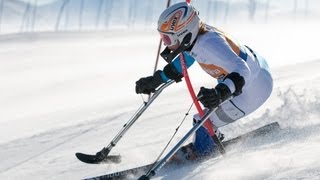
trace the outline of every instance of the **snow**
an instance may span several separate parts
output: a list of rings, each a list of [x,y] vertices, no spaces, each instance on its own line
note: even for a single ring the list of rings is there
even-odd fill
[[[90,32],[75,32],[15,34],[0,36],[0,169],[0,179],[74,179],[79,179],[153,162],[167,142],[191,105],[192,101],[183,82],[168,87],[133,126],[113,150],[111,154],[120,154],[124,157],[121,164],[90,165],[79,162],[74,156],[75,152],[94,153],[107,145],[140,106],[147,97],[134,94],[135,81],[141,77],[152,74],[159,37],[155,31],[149,30],[124,31]],[[210,160],[200,164],[185,167],[160,174],[157,179],[320,179],[320,133],[319,109],[320,59],[317,46],[312,42],[319,42],[320,24],[275,24],[227,25],[223,28],[267,58],[270,64],[275,82],[273,94],[263,106],[250,116],[220,129],[229,139],[274,121],[278,121],[284,130],[279,133],[271,134],[266,138],[244,142],[244,146],[232,147],[226,156]],[[198,66],[194,65],[189,72],[196,91],[202,86],[213,86],[209,77],[202,72]],[[190,114],[180,130],[171,147],[190,129],[192,116]],[[195,113],[197,109],[193,108],[189,114]],[[165,63],[161,61],[159,67],[163,67]]]

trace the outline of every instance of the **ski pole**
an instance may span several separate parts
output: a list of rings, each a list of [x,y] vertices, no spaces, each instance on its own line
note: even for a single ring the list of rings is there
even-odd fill
[[[105,147],[94,155],[89,155],[81,153],[76,153],[77,158],[82,161],[88,163],[95,163],[93,164],[99,163],[106,159],[113,147],[115,147],[118,142],[124,135],[128,130],[136,121],[142,114],[151,104],[159,95],[163,90],[174,82],[175,81],[171,80],[170,81],[164,84],[157,89],[153,95],[149,98],[148,102],[144,102],[144,103],[136,112],[132,117],[127,123],[123,125],[123,127],[120,131],[109,144],[107,147]]]
[[[183,53],[180,53],[180,62],[182,67],[183,75],[185,79],[186,84],[189,92],[198,111],[200,116],[203,116],[204,114],[197,97],[196,96],[190,79],[188,73],[186,65],[186,62]],[[216,144],[221,154],[224,155],[226,152],[224,147],[222,143],[215,133],[213,126],[213,125],[210,121],[210,119],[209,119],[204,122],[204,127],[206,128]]]
[[[157,68],[160,55],[161,48],[162,44],[162,40],[161,37],[159,43],[158,47],[156,59],[153,72],[154,74],[156,72]],[[166,7],[167,9],[170,5],[171,0],[167,0],[167,4]]]
[[[218,107],[211,109],[210,109],[206,112],[204,116],[190,129],[187,133],[172,149],[164,158],[157,162],[155,166],[151,169],[145,175],[141,176],[138,180],[148,180],[158,172],[165,164],[179,149],[188,138],[197,130],[201,127],[204,123],[212,114],[217,108]]]
[[[151,104],[159,95],[162,91],[164,89],[173,83],[175,81],[170,81],[159,88],[152,96],[149,100],[148,102],[144,103],[144,104],[141,109],[139,109],[131,119],[125,124],[121,130],[112,141],[108,146],[108,147],[103,149],[103,151],[105,151],[109,153],[111,150],[123,136],[127,131],[136,121],[142,114]]]

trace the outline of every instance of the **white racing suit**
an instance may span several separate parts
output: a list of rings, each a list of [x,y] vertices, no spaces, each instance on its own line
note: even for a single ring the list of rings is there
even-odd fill
[[[239,119],[251,113],[261,106],[268,98],[272,92],[273,84],[273,80],[267,63],[264,58],[263,58],[250,48],[247,46],[240,45],[229,36],[217,29],[209,26],[207,26],[208,32],[198,36],[194,45],[190,52],[184,52],[185,61],[188,67],[192,65],[194,61],[197,61],[203,70],[213,77],[217,79],[219,83],[223,83],[227,85],[232,93],[235,92],[235,84],[229,79],[224,79],[229,73],[236,72],[240,74],[245,79],[245,85],[243,86],[241,94],[226,102],[219,106],[217,110],[209,118],[216,128],[222,127]],[[208,137],[208,133],[204,133],[205,129],[203,126],[196,133],[196,137],[194,143],[195,147],[199,152],[200,154],[212,150],[212,138]],[[172,62],[177,71],[182,72],[179,56]],[[199,120],[200,118],[198,114],[194,115],[194,120]],[[162,73],[162,79],[166,81],[168,78]]]

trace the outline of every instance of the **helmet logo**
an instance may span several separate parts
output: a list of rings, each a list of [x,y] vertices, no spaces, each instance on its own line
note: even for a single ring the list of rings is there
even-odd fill
[[[184,31],[176,35],[179,37],[189,31],[186,29]]]
[[[182,18],[183,10],[177,10],[179,11],[175,12],[173,16],[171,16],[171,18],[167,21],[162,24],[160,30],[163,32],[168,32],[170,31],[177,32],[183,28],[185,24],[184,22],[181,24],[179,24],[179,22],[181,19]]]
[[[171,24],[170,29],[171,31],[175,29],[174,28],[176,24],[178,17],[174,16],[174,17]]]

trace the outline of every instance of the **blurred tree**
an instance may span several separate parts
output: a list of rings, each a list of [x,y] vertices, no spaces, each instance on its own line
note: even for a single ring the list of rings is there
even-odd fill
[[[2,22],[3,10],[4,4],[4,0],[1,0],[0,5],[0,32],[1,34]]]
[[[104,0],[103,2],[103,0],[99,0],[98,6],[98,10],[96,20],[95,26],[97,30],[98,29],[99,23],[101,16],[101,14]]]
[[[62,16],[63,12],[64,12],[66,7],[68,4],[70,0],[63,0],[61,7],[60,7],[56,23],[55,27],[55,31],[58,31],[59,29],[60,23]],[[66,21],[65,25],[66,24],[65,26],[67,26],[68,16],[66,13]]]
[[[30,1],[32,0],[29,0],[27,4],[26,5],[25,12],[24,10],[22,21],[21,20],[20,32],[24,32],[25,27],[26,27],[26,31],[28,30],[29,24],[29,14],[31,6],[31,2]]]
[[[225,13],[223,22],[226,23],[227,23],[227,19],[229,15],[230,1],[231,0],[226,0],[226,2],[225,7],[226,5],[225,9]]]
[[[148,0],[150,1],[146,1],[148,2],[147,6],[145,22],[146,26],[149,26],[152,22],[153,17],[154,1],[152,0]]]
[[[216,0],[209,0],[207,7],[207,21],[210,22],[212,20],[213,21],[217,20],[217,16],[218,12],[217,13],[218,7],[218,1]]]
[[[81,0],[80,2],[79,17],[79,31],[83,30],[82,29],[83,23],[82,19],[83,21],[83,16],[84,4],[84,0]]]
[[[129,7],[127,8],[129,9],[128,12],[128,24],[127,22],[128,27],[132,27],[135,23],[136,9],[138,8],[139,2],[136,2],[139,0],[134,0],[136,1],[129,1],[128,4]]]
[[[307,19],[309,10],[309,0],[305,0],[305,13],[304,18]]]
[[[31,28],[32,33],[34,30],[36,20],[37,8],[38,0],[34,0],[33,11],[32,20],[31,25],[32,23]]]
[[[65,6],[64,10],[65,8],[64,13],[65,11],[65,17],[64,30],[67,30],[69,26],[69,18],[71,5],[70,4],[70,0],[64,0],[66,4],[63,6]]]
[[[269,13],[270,0],[268,0],[266,1],[265,14],[265,19],[264,17],[266,23],[268,21]]]
[[[108,0],[105,7],[105,26],[108,30],[110,24],[111,14],[113,7],[113,0]]]
[[[256,0],[249,0],[248,6],[249,12],[249,18],[252,22],[254,19],[254,15],[255,17],[257,3]]]
[[[298,0],[294,0],[293,12],[294,14],[294,21],[296,21],[297,16],[297,12]]]

